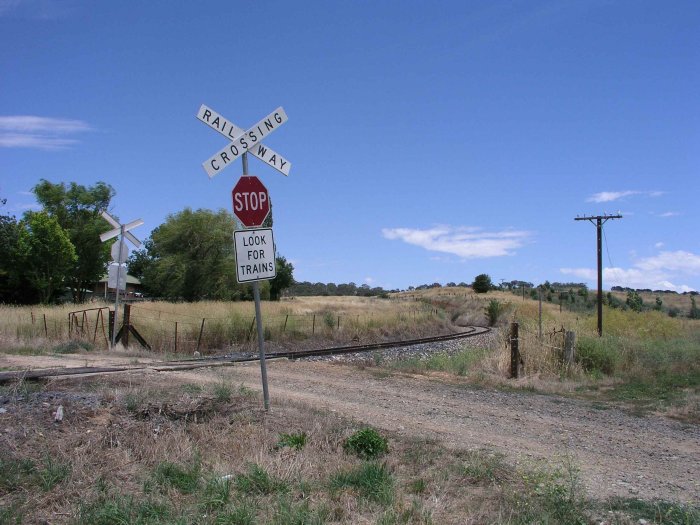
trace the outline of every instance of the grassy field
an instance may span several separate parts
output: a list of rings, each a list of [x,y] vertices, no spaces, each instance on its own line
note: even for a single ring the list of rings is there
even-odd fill
[[[425,302],[358,297],[301,297],[275,302],[262,302],[262,315],[266,340],[283,344],[298,341],[316,341],[327,344],[418,337],[423,334],[444,333],[447,325],[444,312]],[[205,301],[194,303],[140,302],[131,305],[130,322],[151,346],[155,352],[189,354],[198,348],[202,354],[221,352],[235,346],[247,346],[253,348],[255,339],[254,308],[252,302],[224,302]],[[16,350],[26,347],[33,347],[48,352],[70,339],[78,339],[97,349],[105,349],[108,345],[108,309],[114,306],[97,302],[86,305],[84,311],[75,305],[48,307],[22,307],[0,306],[0,348]]]
[[[413,439],[377,431],[334,414],[291,403],[278,403],[271,413],[262,412],[257,395],[226,381],[224,375],[207,383],[178,382],[174,377],[158,379],[144,376],[71,379],[40,387],[20,383],[0,390],[13,416],[2,415],[3,431],[0,435],[0,524],[42,523],[99,525],[118,524],[429,524],[474,523],[524,524],[587,524],[596,518],[619,524],[636,524],[640,518],[668,524],[698,523],[700,512],[696,507],[635,500],[593,501],[584,493],[576,466],[565,456],[546,466],[536,463],[514,465],[492,449],[449,451],[434,441]],[[57,425],[46,413],[46,400],[67,406],[67,421]]]
[[[362,424],[298,404],[282,403],[271,413],[262,412],[257,396],[222,377],[206,384],[134,378],[69,379],[43,385],[21,382],[0,387],[0,399],[11,410],[0,415],[0,523],[141,524],[323,524],[328,523],[429,524],[458,523],[554,524],[589,523],[596,518],[623,525],[638,523],[640,518],[656,523],[700,524],[699,508],[636,500],[593,501],[583,492],[575,465],[565,456],[554,466],[511,464],[493,450],[451,451],[432,441],[416,441],[397,435],[368,435]],[[500,304],[493,344],[452,354],[378,364],[384,373],[449,373],[459,380],[502,388],[519,388],[595,399],[641,412],[654,411],[695,424],[700,423],[700,322],[670,317],[661,313],[605,310],[603,338],[597,338],[595,317],[544,302],[540,339],[538,302],[504,293],[477,295],[459,288],[398,295],[390,299],[344,298],[302,298],[263,305],[270,341],[305,344],[413,336],[446,330],[450,322],[488,325],[487,309],[494,300]],[[236,326],[249,329],[252,311],[250,303],[141,303],[132,309],[134,325],[158,342],[168,352],[173,342],[163,326],[179,324],[181,351],[190,352],[203,318],[212,331],[206,337],[221,344],[253,344],[232,336]],[[68,307],[41,309],[0,307],[0,346],[7,353],[93,352],[99,346],[68,344]],[[506,343],[509,323],[518,321],[525,376],[517,380],[507,379],[510,354]],[[572,367],[564,367],[559,357],[565,329],[576,332],[578,358]],[[62,403],[70,412],[70,424],[54,424],[47,407]],[[187,336],[186,321],[197,327]],[[366,450],[379,450],[377,458]]]

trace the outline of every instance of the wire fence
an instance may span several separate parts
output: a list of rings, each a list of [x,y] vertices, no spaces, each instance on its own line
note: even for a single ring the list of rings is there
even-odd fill
[[[119,321],[128,324],[126,331],[131,327],[156,352],[190,353],[195,352],[205,353],[238,345],[253,344],[257,338],[255,316],[246,316],[234,311],[225,316],[200,316],[137,304],[124,304],[124,312]],[[263,316],[264,340],[286,341],[291,340],[302,340],[314,337],[348,340],[358,340],[371,332],[403,327],[408,331],[415,327],[436,320],[440,315],[439,309],[423,305],[415,308],[390,313],[366,311],[361,313],[343,314],[328,311],[313,313],[289,313]],[[113,312],[109,307],[102,307],[68,312],[67,337],[74,339],[82,339],[96,346],[108,347],[111,339],[111,327]],[[61,329],[58,337],[66,337]]]

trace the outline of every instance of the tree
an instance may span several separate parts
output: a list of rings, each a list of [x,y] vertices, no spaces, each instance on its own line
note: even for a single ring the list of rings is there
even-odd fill
[[[284,256],[278,256],[275,261],[276,267],[276,277],[270,281],[270,300],[279,300],[283,291],[288,288],[294,283],[293,274],[293,267],[292,263],[288,262]]]
[[[636,312],[641,312],[643,307],[643,300],[641,296],[635,291],[631,291],[627,293],[626,305],[632,310]]]
[[[224,210],[216,211],[201,209],[194,211],[188,207],[180,212],[169,215],[164,223],[153,231],[150,240],[145,243],[146,255],[138,254],[131,260],[131,269],[141,264],[143,276],[142,283],[149,294],[170,299],[192,301],[207,299],[229,300],[247,298],[249,294],[248,287],[240,286],[236,281],[236,271],[232,238],[233,232],[233,216]]]
[[[489,275],[485,274],[478,274],[475,278],[471,286],[475,293],[486,293],[493,288],[491,279]]]
[[[66,233],[60,226],[55,218],[44,212],[28,212],[20,225],[20,229],[17,248],[17,259],[21,263],[22,273],[39,292],[39,299],[41,303],[47,303],[54,299],[66,281],[66,276],[70,271],[77,258],[75,250]]]
[[[112,227],[100,216],[101,212],[107,210],[110,202],[115,193],[111,186],[103,182],[99,182],[89,188],[72,182],[67,186],[63,183],[54,184],[41,178],[41,182],[33,188],[33,192],[46,213],[57,220],[58,224],[65,230],[74,247],[77,258],[66,280],[67,285],[71,288],[74,302],[83,302],[85,298],[85,291],[103,276],[109,259],[110,247],[99,240],[99,235]]]
[[[695,297],[691,296],[691,307],[689,313],[689,318],[694,319],[700,319],[700,309],[697,307]]]

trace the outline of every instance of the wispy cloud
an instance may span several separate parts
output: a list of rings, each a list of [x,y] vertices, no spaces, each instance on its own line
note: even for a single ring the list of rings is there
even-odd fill
[[[681,213],[677,212],[668,211],[657,215],[660,217],[665,218],[673,217],[681,215],[679,214]]]
[[[0,147],[11,148],[31,148],[45,150],[57,150],[64,149],[78,143],[78,139],[74,138],[74,134],[90,131],[91,127],[86,122],[79,120],[63,119],[35,116],[0,116]]]
[[[603,279],[607,286],[621,286],[634,288],[667,289],[681,292],[693,290],[685,284],[674,284],[687,276],[700,276],[700,255],[681,250],[677,251],[662,251],[658,255],[641,259],[635,262],[632,268],[603,268]],[[560,268],[561,272],[566,275],[571,275],[591,281],[597,281],[597,273],[594,269],[586,268]]]
[[[75,11],[75,2],[68,0],[0,0],[0,17],[7,16],[13,16],[26,19],[47,20],[52,20],[65,18]]]
[[[659,197],[665,194],[664,192],[658,191],[646,191],[626,190],[624,191],[607,191],[596,193],[587,198],[586,202],[602,203],[615,201],[636,195],[644,195],[650,197]]]
[[[432,251],[452,254],[464,259],[497,257],[513,255],[515,250],[521,247],[531,235],[531,232],[515,230],[490,231],[484,231],[480,228],[475,228],[443,226],[436,226],[428,229],[388,228],[382,229],[382,233],[385,238],[392,240],[398,239],[410,244]]]

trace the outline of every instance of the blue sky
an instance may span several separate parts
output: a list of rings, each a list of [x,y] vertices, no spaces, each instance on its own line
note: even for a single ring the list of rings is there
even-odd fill
[[[143,239],[170,214],[188,208],[231,209],[231,190],[242,171],[240,159],[210,180],[201,165],[228,141],[195,118],[202,103],[246,129],[281,105],[289,119],[263,142],[292,163],[288,178],[253,157],[248,168],[267,185],[274,208],[274,233],[278,251],[294,263],[296,280],[347,282],[397,289],[425,283],[470,282],[479,273],[506,280],[595,282],[595,227],[573,217],[620,212],[625,218],[605,224],[604,284],[681,291],[700,288],[700,245],[698,208],[700,153],[700,3],[693,1],[497,1],[419,2],[414,1],[98,2],[82,0],[0,0],[0,196],[8,200],[0,212],[19,215],[36,205],[30,190],[40,180],[111,184],[117,192],[110,211],[126,222],[141,217],[146,223],[133,232]]]

